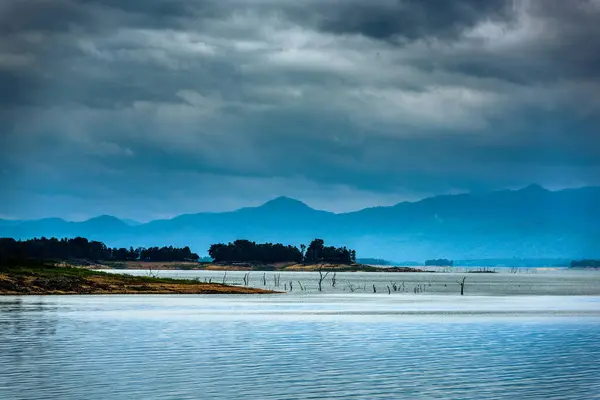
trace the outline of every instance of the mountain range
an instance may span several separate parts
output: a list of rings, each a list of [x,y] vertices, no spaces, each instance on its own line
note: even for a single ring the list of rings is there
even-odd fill
[[[257,207],[243,208],[232,212],[187,214],[173,218],[141,223],[105,215],[80,222],[71,222],[56,218],[21,221],[0,219],[0,237],[23,239],[38,237],[70,237],[81,236],[105,242],[109,246],[135,246],[187,245],[200,254],[206,254],[210,244],[243,238],[258,241],[268,241],[299,245],[318,237],[333,245],[345,245],[355,249],[360,257],[374,257],[399,260],[404,259],[452,258],[457,259],[480,258],[591,258],[600,256],[600,187],[588,187],[555,191],[547,190],[535,184],[519,190],[496,191],[483,194],[467,194],[435,196],[414,202],[403,202],[392,206],[368,208],[358,211],[338,214],[314,209],[295,199],[280,197]]]

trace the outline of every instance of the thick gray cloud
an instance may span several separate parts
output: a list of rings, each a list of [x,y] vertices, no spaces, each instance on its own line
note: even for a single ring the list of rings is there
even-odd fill
[[[485,1],[471,0],[455,1],[389,0],[369,2],[355,0],[322,2],[308,12],[299,12],[300,16],[310,15],[320,29],[329,32],[341,34],[359,34],[376,39],[396,41],[424,39],[424,38],[455,39],[462,34],[465,30],[473,27],[485,19],[505,21],[509,20],[513,17],[514,9],[512,0],[493,0]]]
[[[107,0],[0,0],[0,176],[5,189],[0,197],[0,217],[35,217],[53,215],[79,218],[105,212],[144,219],[184,212],[228,209],[259,202],[278,195],[296,196],[324,209],[344,210],[440,193],[512,187],[538,182],[553,187],[600,184],[600,156],[600,80],[600,3],[596,0],[449,1],[383,0],[378,1],[256,0],[151,0],[142,2]]]

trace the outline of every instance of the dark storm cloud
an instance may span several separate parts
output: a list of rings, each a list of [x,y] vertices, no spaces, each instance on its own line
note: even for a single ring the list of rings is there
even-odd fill
[[[87,30],[99,30],[124,24],[132,26],[148,26],[165,27],[170,25],[174,26],[178,24],[177,19],[191,17],[194,10],[200,8],[204,2],[189,2],[194,8],[188,7],[186,1],[147,0],[142,2],[132,1],[92,0],[4,0],[0,5],[0,32],[5,34],[28,31],[53,32],[67,32],[74,29]]]
[[[175,207],[171,213],[240,205],[280,194],[320,200],[339,197],[363,199],[401,199],[403,195],[516,186],[534,181],[553,185],[600,183],[599,109],[600,5],[599,1],[491,1],[457,0],[453,1],[185,0],[118,1],[114,0],[0,0],[0,171],[6,190],[0,205],[15,215],[25,215],[32,199],[69,198],[69,208],[58,213],[83,212],[92,199],[100,199],[110,206],[126,198],[133,204],[150,204],[158,181],[162,191],[154,197]],[[202,196],[202,207],[182,199]],[[31,193],[30,202],[23,202],[24,193]]]
[[[568,79],[576,80],[583,79],[595,79],[599,77],[600,70],[600,8],[597,2],[586,0],[564,1],[558,0],[532,1],[527,11],[535,23],[530,28],[535,37],[524,41],[519,47],[519,52],[499,52],[484,48],[476,48],[458,57],[449,57],[440,63],[449,70],[485,77],[496,77],[524,85]]]
[[[512,0],[460,0],[456,1],[418,0],[398,0],[368,1],[349,0],[351,1],[341,1],[321,2],[314,6],[313,15],[309,14],[317,23],[320,30],[341,34],[359,34],[376,39],[391,40],[411,40],[427,38],[454,39],[467,29],[486,19],[497,20],[509,20],[514,17]],[[299,11],[300,16],[307,13]]]
[[[75,2],[68,0],[58,0],[54,1],[38,0],[29,0],[19,1],[3,0],[0,4],[0,32],[3,34],[9,34],[27,31],[56,32],[64,31],[70,29],[73,22],[82,25],[87,25],[93,22],[92,16],[87,8],[81,6]]]
[[[571,76],[584,79],[600,77],[600,7],[598,1],[575,0],[568,2],[555,0],[546,2],[537,2],[535,11],[547,21],[548,25],[553,27],[553,37],[545,45],[546,60],[556,62],[563,76]]]

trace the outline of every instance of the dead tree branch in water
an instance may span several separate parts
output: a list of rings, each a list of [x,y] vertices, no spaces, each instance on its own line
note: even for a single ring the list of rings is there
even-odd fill
[[[322,283],[324,279],[328,276],[329,272],[329,271],[324,274],[323,273],[323,268],[320,266],[318,270],[319,274],[318,289],[320,291],[322,291]]]
[[[157,278],[158,276],[158,271],[154,272],[153,272],[151,264],[149,264],[148,267],[148,271],[147,275],[152,278]]]
[[[352,283],[348,282],[347,281],[346,285],[348,288],[350,292],[354,292],[356,289],[354,285]]]
[[[460,291],[461,296],[464,295],[464,289],[466,277],[466,275],[461,282],[456,282],[460,285],[461,293]]]

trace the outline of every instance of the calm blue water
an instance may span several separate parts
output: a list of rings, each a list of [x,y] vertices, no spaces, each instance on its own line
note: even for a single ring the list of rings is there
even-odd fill
[[[569,296],[533,297],[403,295],[331,294],[297,296],[291,294],[271,296],[80,296],[0,297],[0,399],[99,399],[116,398],[139,399],[331,399],[336,398],[377,399],[600,399],[600,297]]]

